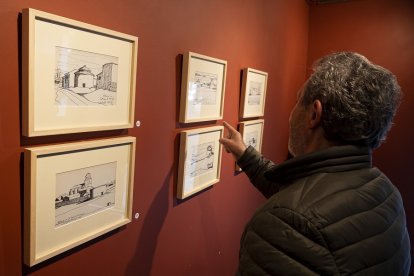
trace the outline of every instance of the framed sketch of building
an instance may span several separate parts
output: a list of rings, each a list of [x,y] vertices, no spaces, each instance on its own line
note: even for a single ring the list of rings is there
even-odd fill
[[[26,265],[32,266],[130,222],[131,216],[134,174],[135,146],[135,137],[123,137],[45,146],[30,147],[25,149],[24,156],[25,183],[24,190],[24,261]]]
[[[189,52],[183,55],[182,77],[179,122],[186,123],[215,120],[223,118],[223,111],[227,63],[226,61],[191,52]]]
[[[247,68],[243,70],[242,81],[242,85],[240,105],[240,117],[243,118],[259,117],[264,115],[266,94],[268,73],[257,70],[251,68]]]
[[[240,122],[239,125],[239,131],[241,134],[243,138],[244,143],[247,147],[250,146],[254,147],[258,152],[261,152],[262,142],[263,139],[264,121],[263,119],[257,119],[259,120],[255,120]],[[239,167],[236,162],[236,171],[241,171],[240,167]]]
[[[133,36],[32,9],[23,9],[22,38],[22,60],[23,86],[22,109],[22,133],[26,136],[36,136],[104,130],[129,128],[133,126],[134,116],[138,38]]]
[[[220,180],[221,160],[221,145],[218,140],[223,136],[223,126],[215,126],[213,127],[209,127],[182,131],[180,137],[180,149],[177,188],[177,198],[183,199],[200,191],[216,183]]]

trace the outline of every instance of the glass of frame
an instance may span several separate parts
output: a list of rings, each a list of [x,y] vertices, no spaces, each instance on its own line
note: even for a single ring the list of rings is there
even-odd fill
[[[215,120],[223,118],[223,110],[225,87],[227,65],[226,61],[198,54],[190,52],[183,55],[182,82],[181,91],[179,122],[184,123],[189,123],[194,122]]]
[[[22,70],[23,74],[22,121],[22,132],[24,136],[37,136],[92,131],[129,128],[133,127],[134,114],[138,37],[121,33],[51,14],[32,9],[23,9],[22,38]]]
[[[223,126],[215,126],[213,127],[209,127],[182,131],[180,138],[180,148],[178,173],[177,192],[177,198],[183,199],[200,191],[216,183],[220,180],[221,159],[221,145],[218,140],[223,136]]]
[[[263,119],[259,119],[257,120],[247,121],[239,123],[239,131],[241,134],[243,138],[244,143],[247,147],[250,146],[254,147],[258,152],[261,152],[264,125],[264,121]],[[241,168],[236,164],[236,171],[241,171]]]
[[[251,68],[247,68],[243,70],[242,84],[242,88],[240,106],[240,117],[243,118],[259,117],[264,115],[267,84],[268,73],[257,70]]]
[[[131,218],[133,189],[135,150],[135,137],[124,137],[46,146],[42,146],[26,148],[24,154],[25,165],[24,216],[24,261],[26,265],[32,266],[130,222]]]

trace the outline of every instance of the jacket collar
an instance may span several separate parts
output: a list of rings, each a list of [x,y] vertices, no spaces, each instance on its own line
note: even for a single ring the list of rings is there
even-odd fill
[[[303,155],[290,159],[272,168],[272,169],[265,173],[265,176],[269,181],[282,182],[299,178],[318,173],[340,172],[372,167],[372,150],[368,147],[363,147],[352,145],[346,145],[344,146],[337,146]]]

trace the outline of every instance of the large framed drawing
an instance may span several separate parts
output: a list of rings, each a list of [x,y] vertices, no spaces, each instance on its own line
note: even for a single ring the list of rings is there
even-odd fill
[[[220,180],[221,160],[221,145],[218,140],[223,136],[223,126],[215,126],[213,127],[209,127],[182,131],[180,137],[180,148],[178,173],[177,192],[177,196],[179,199],[183,199],[200,191],[216,183]]]
[[[24,210],[24,261],[26,265],[32,266],[92,239],[128,223],[131,221],[135,151],[135,138],[127,136],[118,138],[44,146],[26,148],[24,154],[25,165]]]
[[[134,115],[138,37],[121,33],[62,17],[32,9],[23,9],[22,38],[22,70],[23,74],[22,121],[22,133],[26,136],[37,136],[92,131],[129,128],[133,126]]]
[[[189,123],[194,122],[215,120],[223,118],[223,111],[227,63],[226,61],[190,52],[183,55],[182,79],[179,121],[182,123]]]
[[[258,152],[261,152],[262,142],[263,139],[264,121],[263,119],[257,119],[259,120],[255,120],[240,122],[239,125],[239,132],[241,133],[245,145],[254,147]],[[236,171],[241,171],[240,167],[239,167],[236,162]]]
[[[257,70],[250,68],[243,69],[242,86],[240,105],[240,117],[243,118],[259,117],[264,115],[266,94],[268,73]]]

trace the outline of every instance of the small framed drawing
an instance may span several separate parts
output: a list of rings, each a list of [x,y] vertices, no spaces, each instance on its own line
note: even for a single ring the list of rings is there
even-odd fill
[[[215,120],[223,118],[223,111],[227,63],[226,61],[198,54],[190,52],[183,55],[182,80],[181,91],[179,122],[186,123]]]
[[[134,115],[138,37],[121,33],[62,17],[32,9],[23,9],[22,38],[22,71],[23,75],[22,120],[22,132],[24,136],[36,136],[128,128],[133,126]]]
[[[240,117],[243,118],[259,117],[264,115],[266,94],[268,73],[257,70],[250,68],[243,69],[242,86],[240,106]]]
[[[243,140],[246,146],[251,146],[255,148],[258,152],[261,152],[264,125],[264,121],[263,119],[259,119],[257,120],[247,121],[239,123],[239,131],[241,134],[243,138]],[[241,171],[241,168],[236,164],[236,171]]]
[[[132,203],[135,153],[135,137],[121,137],[116,138],[56,145],[34,147],[26,148],[24,154],[25,169],[24,206],[24,264],[32,266],[130,222]]]
[[[218,140],[223,136],[223,126],[215,126],[213,127],[209,127],[182,131],[180,138],[180,149],[177,188],[177,198],[183,199],[200,191],[216,183],[220,180],[221,159],[221,145]]]

